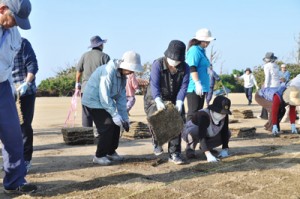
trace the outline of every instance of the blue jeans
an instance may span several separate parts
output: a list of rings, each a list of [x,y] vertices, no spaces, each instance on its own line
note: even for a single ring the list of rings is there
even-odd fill
[[[20,98],[21,110],[23,118],[23,123],[21,126],[22,134],[23,138],[24,152],[24,160],[27,161],[31,161],[32,157],[33,149],[33,135],[32,122],[34,114],[34,110],[36,95],[34,94],[30,95],[22,96]]]
[[[251,88],[244,88],[245,94],[248,100],[249,104],[253,103],[252,102],[252,93],[253,87],[249,87]]]
[[[10,84],[7,79],[7,81],[0,83],[0,138],[3,145],[2,149],[3,163],[4,170],[5,174],[3,180],[3,185],[5,189],[15,189],[20,186],[26,183],[25,177],[26,173],[26,170],[23,157],[23,146],[21,129],[14,98],[12,92]]]

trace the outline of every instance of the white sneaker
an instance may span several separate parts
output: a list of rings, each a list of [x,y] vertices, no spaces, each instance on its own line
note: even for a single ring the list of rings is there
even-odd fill
[[[157,156],[161,155],[163,153],[163,149],[162,146],[156,145],[154,145],[154,148],[153,153]]]
[[[117,154],[117,152],[113,153],[112,155],[108,155],[106,156],[109,160],[116,161],[120,161],[124,160],[124,157]]]
[[[94,156],[93,159],[93,163],[99,164],[105,166],[112,164],[111,163],[111,161],[106,157],[105,156],[103,157],[97,158],[99,157]]]

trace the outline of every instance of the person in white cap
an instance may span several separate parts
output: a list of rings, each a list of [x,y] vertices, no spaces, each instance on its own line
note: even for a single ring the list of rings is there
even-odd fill
[[[205,49],[207,48],[211,41],[215,40],[211,33],[208,29],[204,28],[197,31],[195,37],[189,41],[188,49],[186,55],[186,61],[190,68],[190,79],[187,91],[187,100],[188,108],[187,117],[187,121],[191,119],[192,115],[199,110],[203,108],[205,97],[210,88],[210,66],[211,64],[209,60],[206,55]]]
[[[286,64],[281,64],[281,70],[279,74],[280,75],[280,79],[281,83],[285,83],[289,81],[290,79],[290,73],[286,68]]]
[[[84,90],[87,82],[93,72],[99,67],[103,65],[109,63],[110,59],[109,55],[108,55],[103,52],[104,44],[108,41],[105,39],[101,39],[101,37],[97,35],[93,36],[90,40],[90,44],[89,48],[91,48],[91,50],[83,54],[76,67],[77,72],[76,73],[76,82],[75,89],[80,90],[82,95],[84,94]],[[91,115],[89,115],[88,111],[82,107],[82,126],[85,127],[92,127],[93,125],[93,121]],[[95,138],[99,135],[95,134]]]
[[[13,91],[12,72],[14,58],[21,46],[21,36],[16,26],[18,26],[22,29],[26,30],[31,28],[30,23],[28,18],[31,11],[31,3],[27,0],[0,0],[0,137],[3,145],[2,149],[3,163],[3,169],[5,173],[3,180],[4,192],[9,193],[19,193],[19,194],[36,192],[37,186],[26,182],[25,178],[26,174],[26,169],[23,154],[23,146],[22,133],[16,108],[15,100],[13,94],[15,94],[15,88]]]
[[[96,126],[99,137],[97,148],[93,161],[94,163],[102,165],[110,165],[114,161],[119,161],[123,160],[123,157],[118,155],[116,151],[118,147],[120,134],[120,130],[124,128],[127,132],[129,130],[130,122],[128,116],[126,105],[127,102],[125,86],[126,88],[126,76],[135,72],[142,72],[143,70],[141,63],[140,55],[133,51],[129,51],[124,53],[122,60],[110,60],[107,64],[97,68],[92,74],[87,83],[85,89],[82,99],[82,104],[91,116]]]

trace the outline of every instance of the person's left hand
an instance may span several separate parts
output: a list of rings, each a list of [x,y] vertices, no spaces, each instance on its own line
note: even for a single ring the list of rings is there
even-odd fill
[[[176,102],[176,107],[179,113],[181,113],[182,112],[183,102],[184,101],[178,100]]]
[[[26,82],[22,83],[17,89],[17,92],[20,92],[20,96],[21,95],[25,94],[27,90],[29,85],[28,82]]]
[[[292,124],[291,125],[291,132],[294,134],[298,134],[298,132],[294,123]]]
[[[229,156],[228,149],[228,148],[224,149],[221,149],[223,150],[219,153],[218,157],[220,158],[224,158]]]

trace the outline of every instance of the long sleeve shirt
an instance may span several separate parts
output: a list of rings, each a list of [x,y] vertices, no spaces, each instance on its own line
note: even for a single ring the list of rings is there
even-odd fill
[[[187,89],[189,82],[189,75],[190,77],[189,69],[188,65],[185,63],[180,64],[180,68],[177,68],[178,72],[177,73],[183,71],[184,75],[181,83],[176,81],[176,74],[172,75],[170,74],[169,69],[164,64],[162,67],[160,62],[156,60],[153,64],[152,67],[150,77],[150,81],[151,91],[153,99],[157,98],[155,97],[160,97],[164,98],[164,95],[168,96],[172,96],[175,95],[175,100],[179,100],[184,101],[184,99],[186,95]],[[167,81],[163,84],[167,87],[162,89],[161,85],[161,81]],[[163,77],[165,78],[161,78],[161,66],[163,69],[164,74]],[[170,79],[166,78],[170,76]]]
[[[13,78],[11,78],[14,59],[15,56],[19,50],[21,46],[21,37],[17,27],[13,27],[9,29],[5,29],[1,27],[0,30],[0,83],[5,81]]]
[[[264,86],[265,88],[270,87],[278,87],[280,86],[280,82],[279,67],[276,63],[270,62],[269,62],[264,65],[264,71],[265,79]]]
[[[126,91],[126,96],[130,96],[131,97],[135,96],[135,92],[139,87],[139,86],[138,82],[134,73],[133,73],[129,75],[127,75]]]
[[[247,88],[251,88],[255,85],[257,88],[258,86],[256,80],[253,74],[252,73],[248,74],[244,73],[243,75],[238,78],[241,79],[244,81],[244,87]]]
[[[128,120],[128,115],[126,107],[126,102],[127,104],[125,85],[126,87],[126,76],[122,75],[118,70],[119,66],[116,60],[110,60],[108,64],[97,68],[92,74],[88,81],[86,85],[85,91],[82,98],[82,104],[90,108],[99,109],[105,109],[113,118],[116,114],[120,114],[123,120]]]
[[[37,75],[36,74],[38,70],[38,64],[35,53],[30,43],[27,39],[23,38],[22,39],[22,44],[20,49],[14,59],[14,65],[12,71],[12,73],[14,84],[21,84],[25,82],[27,77],[27,74],[30,73]],[[29,83],[31,83],[26,92],[24,95],[28,95],[36,93],[36,88],[35,79],[32,79],[34,80]]]

